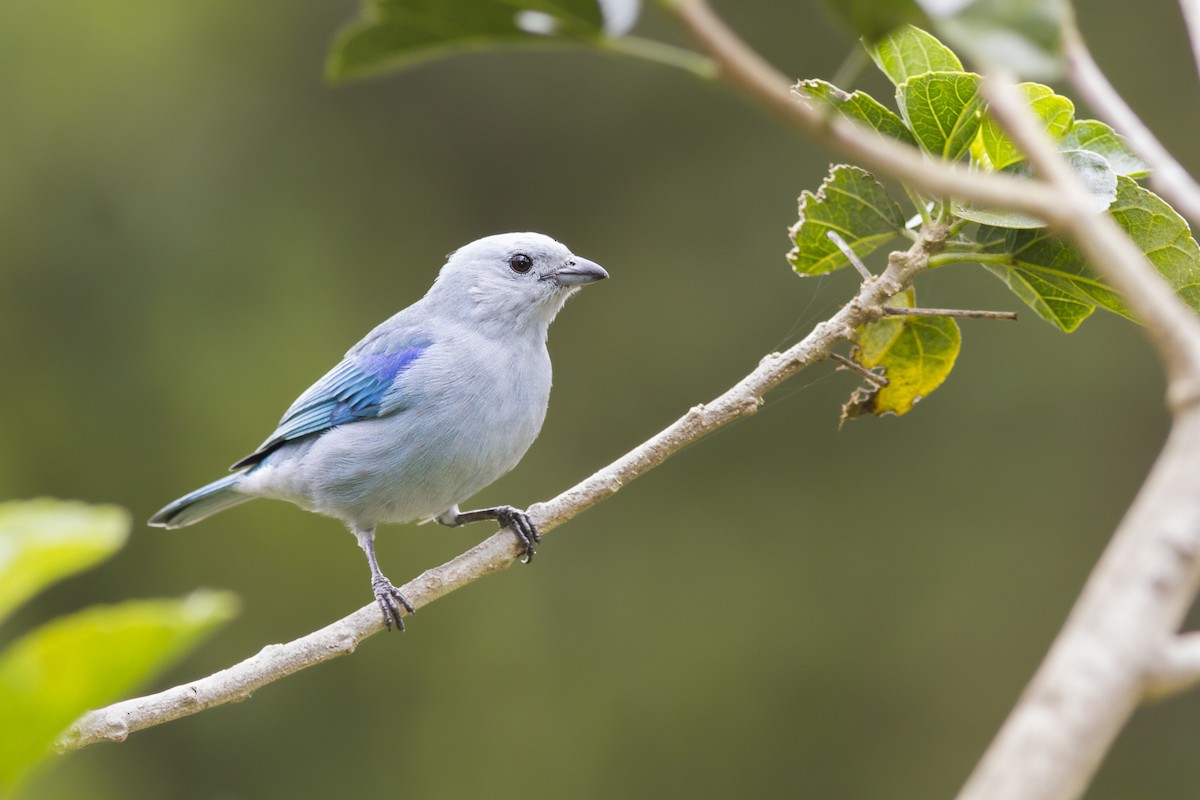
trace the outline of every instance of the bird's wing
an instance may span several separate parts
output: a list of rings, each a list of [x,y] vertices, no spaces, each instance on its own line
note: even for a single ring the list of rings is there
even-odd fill
[[[288,442],[317,434],[346,423],[393,413],[404,406],[404,394],[394,390],[397,378],[414,364],[429,347],[430,341],[410,341],[406,346],[373,352],[356,349],[300,396],[285,413],[276,429],[255,452],[233,464],[231,469],[235,470],[258,464],[279,447]]]

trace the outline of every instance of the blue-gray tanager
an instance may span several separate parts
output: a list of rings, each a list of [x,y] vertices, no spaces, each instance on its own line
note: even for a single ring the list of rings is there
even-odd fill
[[[411,613],[414,607],[380,571],[374,551],[375,529],[378,523],[434,520],[449,527],[489,518],[513,529],[528,561],[540,537],[524,511],[508,506],[461,512],[458,505],[514,467],[534,441],[545,418],[551,384],[551,365],[546,345],[548,327],[569,296],[583,285],[608,277],[604,269],[548,237],[537,233],[511,233],[482,238],[452,253],[426,296],[369,332],[341,361],[294,402],[271,435],[253,453],[232,465],[235,473],[176,500],[149,519],[151,525],[172,528],[185,526],[254,497],[278,498],[341,520],[354,534],[369,560],[373,590],[387,625],[403,629],[400,606]]]

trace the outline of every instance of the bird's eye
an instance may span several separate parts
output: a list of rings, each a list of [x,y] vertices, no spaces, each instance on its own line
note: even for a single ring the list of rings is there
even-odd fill
[[[533,268],[533,261],[528,255],[519,253],[510,257],[509,264],[512,270],[518,273],[523,274],[527,273]]]

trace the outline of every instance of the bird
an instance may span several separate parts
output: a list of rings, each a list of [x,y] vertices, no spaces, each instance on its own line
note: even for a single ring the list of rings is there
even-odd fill
[[[575,255],[557,240],[539,233],[520,232],[487,236],[451,252],[425,296],[374,328],[288,408],[275,429],[255,451],[233,463],[230,474],[168,504],[149,519],[148,525],[172,529],[190,525],[253,498],[280,499],[340,521],[354,534],[369,563],[372,590],[388,629],[404,630],[401,608],[411,614],[415,607],[380,569],[373,545],[378,524],[436,521],[450,527],[490,519],[515,532],[523,561],[532,560],[540,535],[525,511],[506,505],[461,512],[459,505],[517,465],[539,434],[547,409],[553,371],[546,344],[548,328],[568,298],[583,286],[609,277],[599,264]]]

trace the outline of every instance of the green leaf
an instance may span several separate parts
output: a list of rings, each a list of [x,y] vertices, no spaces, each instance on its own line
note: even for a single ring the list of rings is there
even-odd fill
[[[956,322],[948,317],[894,316],[864,326],[857,331],[854,360],[868,369],[882,368],[889,385],[856,390],[843,408],[842,421],[869,413],[876,415],[890,414],[902,415],[943,383],[953,367],[961,345],[961,335]],[[915,303],[913,290],[909,290],[889,300],[889,306],[912,307]]]
[[[975,0],[966,4],[956,3],[962,9],[950,15],[944,14],[945,1],[919,0],[932,17],[939,32],[957,49],[979,63],[999,67],[1006,67],[1025,77],[1048,80],[1059,77],[1062,72],[1062,20],[1068,4],[1063,0]]]
[[[1191,233],[1187,223],[1170,205],[1132,179],[1124,176],[1118,178],[1118,195],[1109,211],[1118,223],[1142,250],[1150,262],[1176,293],[1194,310],[1200,312],[1200,248]]]
[[[914,145],[916,141],[901,118],[869,95],[859,90],[848,93],[823,80],[812,79],[799,82],[794,91],[812,107],[834,109],[843,117],[865,125],[886,136]]]
[[[1062,141],[1071,129],[1074,122],[1074,104],[1068,99],[1057,94],[1047,86],[1035,83],[1022,83],[1018,87],[1025,95],[1028,108],[1040,121],[1044,130],[1056,142]],[[971,146],[972,160],[975,165],[989,171],[1000,170],[1025,159],[1024,155],[1005,133],[999,124],[985,113],[980,126],[978,135]]]
[[[0,792],[10,789],[31,767],[45,756],[57,736],[84,711],[110,703],[170,665],[236,612],[236,599],[228,593],[197,592],[182,600],[129,601],[113,606],[91,608],[51,622],[17,640],[0,655],[0,763]]]
[[[805,190],[799,200],[799,221],[788,230],[795,246],[786,256],[795,270],[803,276],[825,273],[849,265],[848,259],[827,235],[830,230],[837,233],[858,256],[862,257],[900,235],[905,223],[901,207],[891,199],[882,185],[863,169],[847,165],[833,166],[829,175],[815,194]]]
[[[1097,307],[1132,318],[1120,297],[1092,272],[1082,254],[1067,242],[1045,230],[1009,230],[985,227],[980,229],[979,240],[993,240],[988,252],[1009,256],[1005,263],[984,264],[1040,316],[1067,332],[1073,331]],[[1130,178],[1121,175],[1117,180],[1116,199],[1108,211],[1181,298],[1193,309],[1200,311],[1200,251],[1185,222],[1169,205]]]
[[[872,42],[879,39],[903,24],[919,20],[923,17],[917,3],[912,0],[823,0],[824,7],[856,33]]]
[[[326,67],[326,75],[333,80],[357,77],[385,70],[407,67],[423,61],[464,52],[510,47],[541,47],[594,42],[606,36],[605,18],[597,0],[431,0],[368,0],[360,18],[351,22],[337,34]],[[630,0],[608,0],[625,25]]]
[[[963,65],[955,54],[928,32],[911,25],[906,25],[885,36],[867,49],[873,60],[879,68],[897,86],[916,76],[931,72],[941,72],[954,73],[963,71]]]
[[[1091,197],[1093,213],[1101,213],[1113,203],[1117,196],[1117,176],[1105,158],[1095,153],[1082,150],[1069,150],[1062,153],[1070,166]],[[1007,228],[1038,228],[1046,226],[1043,220],[1024,213],[1004,210],[978,208],[972,205],[955,203],[954,210],[956,215],[979,223]],[[1033,173],[1027,162],[1021,161],[1006,167],[1002,171],[1024,177],[1031,177]]]
[[[1087,293],[1077,291],[1072,277],[1056,274],[1051,267],[1000,266],[992,264],[984,264],[986,268],[1004,282],[1010,290],[1039,316],[1068,333],[1076,329],[1096,308],[1095,304],[1084,299]],[[1104,288],[1097,280],[1095,289]]]
[[[19,605],[50,584],[102,561],[120,548],[127,537],[130,521],[126,511],[113,506],[96,506],[75,502],[41,499],[29,501],[12,501],[0,503],[0,622]]]
[[[1142,178],[1149,175],[1149,170],[1145,164],[1128,146],[1123,138],[1107,125],[1095,120],[1078,120],[1062,140],[1060,146],[1063,150],[1072,149],[1084,150],[1095,153],[1105,158],[1115,173],[1133,178]]]
[[[896,91],[897,104],[903,117],[923,149],[935,156],[948,161],[955,161],[967,152],[979,129],[983,102],[979,92],[979,76],[972,73],[931,72],[916,76],[898,85]]]

